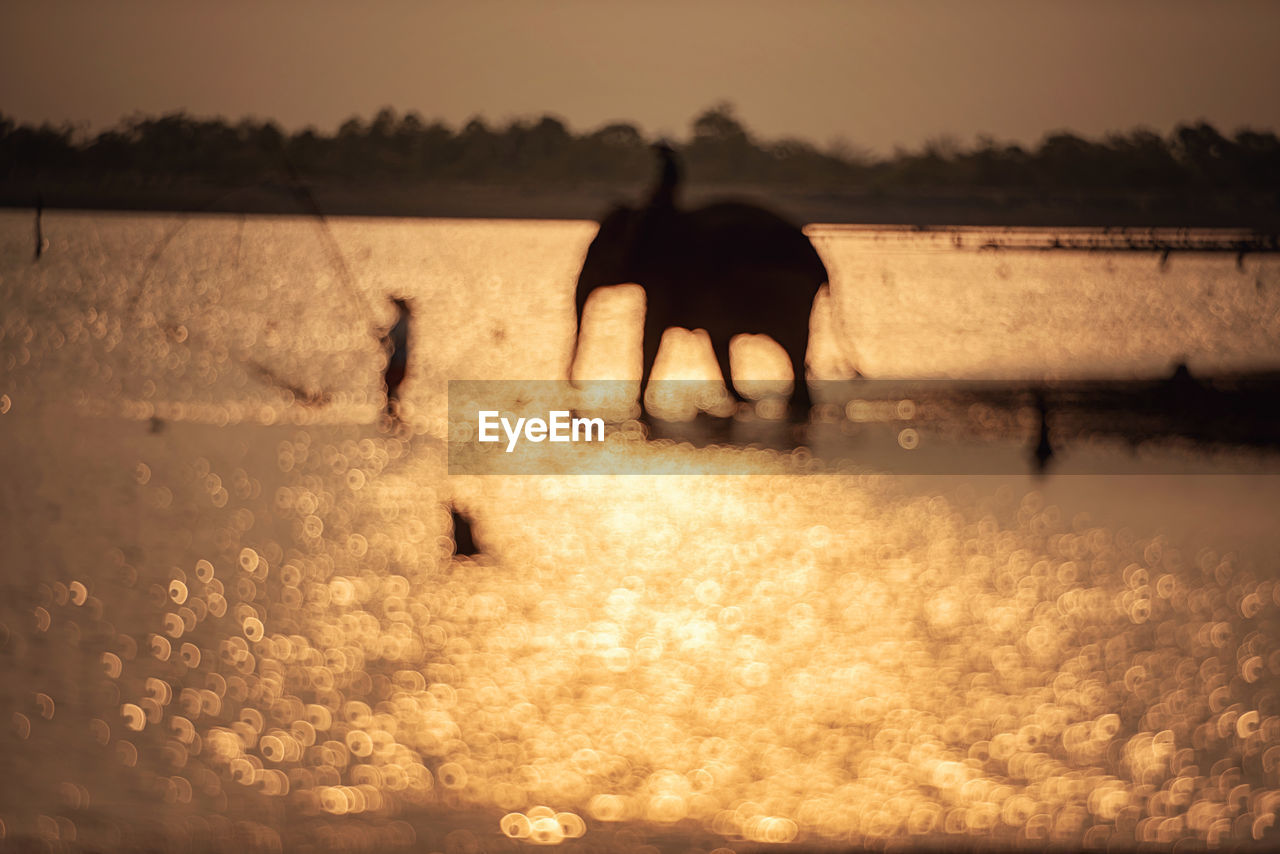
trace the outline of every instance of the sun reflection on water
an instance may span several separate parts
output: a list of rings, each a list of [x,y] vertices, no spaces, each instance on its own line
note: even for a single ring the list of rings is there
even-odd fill
[[[140,561],[114,549],[108,573],[65,573],[5,620],[10,649],[23,648],[36,692],[15,711],[10,735],[31,775],[52,775],[93,804],[111,791],[42,760],[53,738],[94,764],[115,763],[129,786],[208,814],[364,817],[378,825],[446,810],[492,816],[477,826],[523,844],[553,844],[616,826],[700,830],[730,840],[856,844],[957,834],[1031,845],[1263,839],[1279,804],[1276,619],[1280,587],[1223,553],[1182,554],[1160,538],[1147,539],[1064,516],[1035,493],[912,497],[878,476],[789,477],[781,456],[771,477],[454,478],[454,495],[478,513],[479,558],[453,558],[448,514],[429,484],[442,462],[430,443],[349,428],[309,428],[280,439],[267,468],[167,461],[136,487],[144,528],[196,512],[213,523],[182,551],[201,558],[171,567],[160,553]],[[61,817],[89,815],[64,803],[44,831],[6,815],[7,828],[47,836]]]

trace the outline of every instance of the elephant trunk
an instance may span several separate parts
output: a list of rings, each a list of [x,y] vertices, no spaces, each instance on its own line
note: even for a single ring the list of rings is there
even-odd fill
[[[636,216],[634,210],[619,206],[609,213],[601,222],[596,234],[588,248],[577,279],[575,291],[575,327],[567,373],[570,384],[577,388],[573,375],[579,348],[586,304],[596,288],[610,286],[628,281],[625,262],[631,252]]]
[[[574,379],[574,368],[577,358],[586,303],[593,289],[579,279],[575,294],[575,303],[574,330],[567,370],[567,377],[572,387],[579,387]]]

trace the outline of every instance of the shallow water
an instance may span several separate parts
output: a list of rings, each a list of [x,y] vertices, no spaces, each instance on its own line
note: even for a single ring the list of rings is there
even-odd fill
[[[803,476],[804,457],[743,449],[644,445],[634,451],[710,470],[724,460],[760,469],[754,476],[475,477],[446,474],[444,398],[448,379],[561,378],[572,327],[571,285],[591,224],[49,214],[45,259],[31,264],[29,218],[0,215],[0,516],[4,540],[0,618],[0,750],[11,768],[0,784],[2,833],[73,848],[396,848],[465,852],[580,839],[594,849],[709,850],[742,842],[840,846],[966,840],[1027,846],[1268,840],[1280,799],[1280,718],[1274,516],[1280,489],[1275,476],[1001,477]],[[970,377],[1158,376],[1184,356],[1195,371],[1273,366],[1280,357],[1280,281],[1276,261],[1135,253],[992,253],[956,246],[948,234],[823,230],[810,232],[833,272],[832,301],[815,312],[814,374]],[[380,357],[370,328],[391,322],[383,294],[409,294],[416,305],[409,427],[395,432],[378,422]],[[621,288],[590,307],[587,374],[638,373],[637,292]],[[695,335],[671,334],[663,359],[670,376],[712,371]],[[447,500],[473,517],[482,556],[452,558]],[[758,377],[779,371],[777,350],[745,341],[734,360]],[[307,407],[254,367],[332,399]]]

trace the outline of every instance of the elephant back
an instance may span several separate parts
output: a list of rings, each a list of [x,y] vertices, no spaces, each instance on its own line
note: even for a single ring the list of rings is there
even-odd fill
[[[802,273],[813,281],[815,288],[828,281],[827,269],[811,242],[797,226],[771,211],[751,204],[735,202],[720,202],[688,212],[691,226],[688,233],[699,241],[701,249],[710,256],[722,259],[727,266],[748,266],[756,268],[775,268]]]

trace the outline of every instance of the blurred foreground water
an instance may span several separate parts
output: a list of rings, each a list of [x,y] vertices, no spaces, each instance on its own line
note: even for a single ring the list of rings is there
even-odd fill
[[[463,854],[557,843],[599,850],[689,851],[789,843],[796,846],[1131,847],[1141,843],[1274,844],[1280,799],[1280,589],[1276,576],[1280,479],[1272,475],[1000,476],[809,475],[804,455],[647,444],[636,451],[710,470],[725,456],[760,472],[743,476],[450,477],[443,443],[448,379],[560,379],[571,333],[572,285],[592,224],[48,214],[46,256],[32,264],[28,215],[0,214],[0,836],[33,850],[416,850]],[[815,312],[814,374],[903,377],[1019,378],[1163,375],[1181,358],[1198,371],[1274,367],[1280,360],[1280,267],[1273,258],[1129,253],[988,252],[951,234],[810,229],[834,276],[833,297]],[[411,296],[416,312],[407,427],[379,423],[381,357],[370,329],[391,321],[387,294]],[[639,373],[638,292],[623,288],[590,307],[584,355],[598,375]],[[658,374],[708,376],[715,363],[695,335],[670,334]],[[480,557],[453,558],[447,501],[474,518]],[[734,359],[757,376],[786,376],[781,352],[743,341]]]

